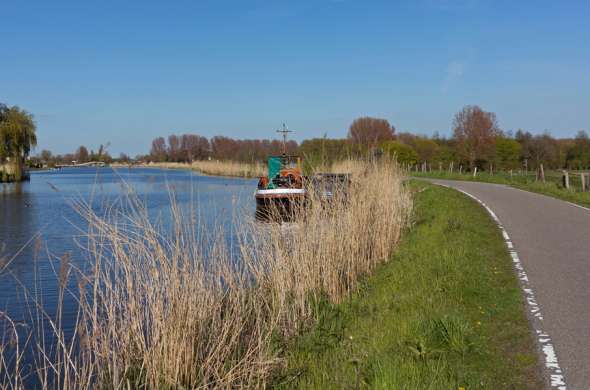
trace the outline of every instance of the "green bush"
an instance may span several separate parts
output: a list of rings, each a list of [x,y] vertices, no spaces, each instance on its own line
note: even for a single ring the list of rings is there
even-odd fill
[[[412,165],[416,164],[418,160],[418,156],[415,150],[409,146],[395,141],[385,141],[380,146],[384,153],[393,158],[397,159],[398,162],[403,165]]]

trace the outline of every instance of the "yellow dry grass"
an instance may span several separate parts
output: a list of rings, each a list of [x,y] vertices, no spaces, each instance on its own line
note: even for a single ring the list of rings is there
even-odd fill
[[[231,161],[205,160],[201,160],[190,163],[175,163],[171,162],[155,163],[150,163],[145,166],[172,169],[191,169],[207,175],[237,177],[250,178],[264,176],[266,172],[264,164],[258,163],[244,163]]]
[[[368,165],[364,163],[362,163],[357,160],[349,159],[334,162],[328,172],[337,173],[349,173],[357,177],[364,175]]]

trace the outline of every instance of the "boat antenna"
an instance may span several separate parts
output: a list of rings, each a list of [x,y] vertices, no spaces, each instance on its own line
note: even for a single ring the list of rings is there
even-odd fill
[[[282,133],[283,137],[283,155],[286,155],[286,149],[287,137],[288,133],[290,133],[293,131],[288,130],[285,124],[283,122],[283,126],[282,130],[278,130],[275,132],[280,133]]]

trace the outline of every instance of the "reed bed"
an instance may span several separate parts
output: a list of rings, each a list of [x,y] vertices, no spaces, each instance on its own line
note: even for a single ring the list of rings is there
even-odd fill
[[[258,163],[243,163],[231,161],[211,161],[203,160],[201,161],[194,161],[191,165],[192,169],[208,175],[243,177],[250,177],[248,178],[264,176],[266,172],[264,164]]]
[[[206,160],[198,160],[191,163],[176,163],[172,162],[156,163],[149,163],[148,166],[153,167],[157,167],[171,169],[191,169],[207,175],[220,176],[251,178],[263,176],[266,174],[265,166],[261,163],[245,163],[232,161]]]
[[[39,358],[33,372],[45,388],[209,388],[266,387],[272,374],[282,369],[283,361],[277,342],[302,332],[315,323],[314,306],[323,299],[338,303],[355,289],[360,278],[388,260],[408,222],[412,207],[411,196],[402,184],[402,174],[395,164],[355,162],[356,173],[351,187],[345,192],[337,193],[331,202],[316,200],[296,210],[298,223],[285,224],[260,224],[252,220],[235,227],[235,242],[229,243],[222,229],[206,232],[172,201],[172,228],[151,221],[144,206],[135,196],[128,197],[124,208],[114,208],[100,216],[86,203],[76,205],[90,226],[84,244],[93,266],[92,272],[82,273],[63,262],[59,272],[65,286],[67,277],[78,279],[79,319],[73,339],[66,341],[56,319],[41,315],[55,330],[57,341],[49,347],[34,343],[28,345]],[[14,372],[13,381],[0,384],[4,388],[18,387],[20,372]],[[4,349],[0,346],[0,364]]]
[[[347,160],[342,160],[334,162],[327,171],[334,173],[342,174],[347,173],[351,174],[357,177],[365,174],[366,164],[359,164],[358,160],[346,159]]]

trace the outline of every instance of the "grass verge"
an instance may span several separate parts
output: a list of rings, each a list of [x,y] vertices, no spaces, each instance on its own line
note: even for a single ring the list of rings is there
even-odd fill
[[[479,173],[476,178],[469,174],[465,174],[442,172],[430,172],[426,173],[416,172],[410,174],[415,177],[420,177],[435,178],[449,180],[474,181],[509,185],[520,189],[545,195],[578,204],[583,206],[590,207],[590,192],[581,192],[581,181],[579,175],[570,174],[570,189],[565,189],[561,183],[561,174],[556,172],[548,172],[546,175],[546,184],[535,180],[535,176],[525,176],[515,175],[511,177],[506,173],[502,173],[491,175],[487,173]]]
[[[508,253],[499,231],[485,211],[474,201],[455,191],[424,183],[410,182],[411,187],[416,190],[414,228],[405,236],[391,261],[381,266],[362,283],[356,294],[337,306],[320,300],[315,307],[319,320],[312,330],[282,345],[287,352],[287,365],[281,376],[274,378],[277,388],[345,388],[440,389],[511,388],[536,389],[544,387],[538,372],[537,354],[524,309],[521,293]]]

